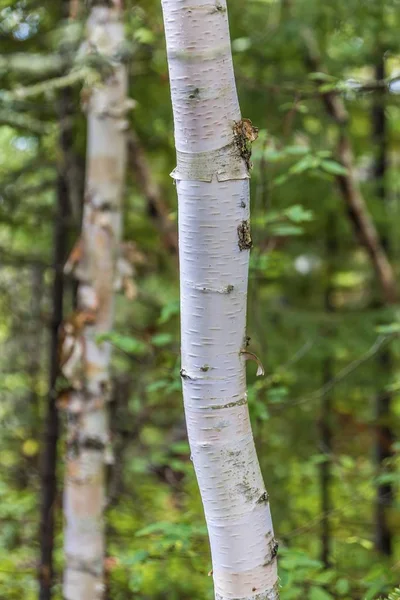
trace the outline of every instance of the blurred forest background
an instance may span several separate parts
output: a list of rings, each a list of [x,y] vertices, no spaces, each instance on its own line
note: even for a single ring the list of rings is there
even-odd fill
[[[252,202],[253,241],[248,308],[248,329],[253,349],[263,362],[267,376],[256,379],[253,365],[248,367],[249,403],[259,457],[270,497],[276,535],[280,543],[279,563],[283,600],[373,599],[387,596],[400,580],[400,445],[396,440],[400,417],[399,324],[393,281],[399,269],[400,187],[400,0],[247,0],[229,0],[233,54],[242,114],[261,130],[253,149]],[[0,0],[0,337],[2,350],[0,360],[0,597],[8,600],[37,598],[37,570],[40,551],[41,493],[52,477],[40,458],[48,423],[55,443],[58,436],[54,598],[61,598],[62,548],[62,488],[66,423],[61,409],[63,383],[56,374],[55,334],[63,316],[73,312],[77,283],[63,273],[63,265],[79,234],[84,182],[86,123],[82,107],[87,83],[99,76],[99,65],[82,60],[79,49],[84,33],[84,19],[73,18],[77,2],[38,2],[34,0]],[[107,536],[108,598],[113,599],[212,599],[211,563],[201,503],[186,439],[179,373],[179,294],[176,222],[176,192],[169,175],[175,165],[172,116],[160,0],[125,0],[126,45],[123,57],[129,67],[130,96],[136,103],[129,116],[129,163],[124,209],[124,239],[134,243],[135,299],[119,296],[114,334],[113,401],[110,406],[115,462],[109,473]]]

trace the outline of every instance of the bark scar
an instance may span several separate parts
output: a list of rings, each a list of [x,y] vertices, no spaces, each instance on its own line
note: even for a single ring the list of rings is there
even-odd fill
[[[252,123],[250,119],[245,118],[235,123],[233,129],[235,142],[239,150],[241,156],[245,162],[248,170],[251,170],[252,166],[251,160],[252,149],[251,144],[257,139],[259,130]]]
[[[189,375],[186,370],[182,368],[180,371],[180,375],[182,379],[192,380],[193,378],[190,376]]]
[[[243,220],[239,225],[237,229],[238,233],[238,242],[239,248],[242,252],[242,250],[251,249],[253,244],[251,235],[250,224],[249,220]]]
[[[212,14],[215,13],[225,13],[226,11],[226,7],[223,6],[221,2],[217,1],[215,5],[215,8],[212,9]]]

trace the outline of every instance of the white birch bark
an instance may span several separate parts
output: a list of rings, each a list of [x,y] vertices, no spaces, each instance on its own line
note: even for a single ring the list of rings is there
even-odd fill
[[[248,120],[241,120],[232,64],[226,0],[162,0],[167,46],[178,165],[173,174],[178,191],[181,294],[182,378],[185,409],[191,451],[203,502],[210,540],[216,600],[275,600],[279,597],[276,564],[277,545],[274,537],[268,499],[256,454],[247,406],[245,367],[247,338],[245,329],[249,252],[251,244],[249,225],[249,142],[254,132]]]
[[[112,74],[90,91],[86,104],[88,122],[87,169],[82,235],[76,268],[76,275],[79,281],[78,310],[71,320],[64,323],[64,356],[63,372],[68,377],[73,388],[66,407],[68,420],[68,448],[64,494],[64,511],[65,521],[64,538],[65,564],[63,594],[65,600],[97,600],[103,598],[104,586],[104,530],[103,513],[105,505],[105,467],[109,446],[108,421],[106,407],[110,391],[110,344],[97,342],[99,334],[105,334],[112,329],[114,306],[114,287],[122,227],[121,204],[123,195],[127,145],[125,113],[127,108],[127,77],[125,68],[117,58],[124,36],[120,12],[116,7],[104,6],[93,6],[88,22],[87,51],[99,53],[109,59],[112,64]]]

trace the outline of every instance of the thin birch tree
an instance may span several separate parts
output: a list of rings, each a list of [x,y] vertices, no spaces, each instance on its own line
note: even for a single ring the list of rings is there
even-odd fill
[[[110,370],[111,348],[108,341],[98,341],[112,330],[114,314],[114,294],[117,283],[122,223],[121,205],[123,195],[127,147],[126,112],[130,105],[127,99],[127,71],[120,59],[124,35],[120,3],[93,2],[87,28],[87,52],[107,64],[101,80],[83,93],[88,122],[87,165],[82,232],[81,238],[73,250],[65,268],[67,272],[73,271],[79,283],[77,311],[65,322],[61,334],[62,371],[69,381],[71,387],[59,404],[66,410],[68,423],[67,456],[64,495],[65,528],[64,535],[65,564],[63,594],[65,600],[97,600],[104,597],[104,555],[105,464],[110,460],[107,403],[110,397]]]
[[[192,456],[202,497],[211,546],[216,600],[275,600],[279,597],[276,565],[277,543],[274,537],[268,495],[265,489],[257,457],[249,418],[246,389],[245,364],[250,355],[246,330],[246,302],[251,241],[249,211],[249,180],[251,145],[258,133],[249,120],[241,118],[234,79],[226,4],[226,0],[162,0],[166,37],[178,165],[173,173],[178,193],[181,295],[182,379],[187,426]]]

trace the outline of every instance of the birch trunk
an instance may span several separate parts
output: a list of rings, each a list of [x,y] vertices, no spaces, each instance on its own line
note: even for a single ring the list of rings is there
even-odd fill
[[[68,452],[64,496],[65,532],[65,565],[63,593],[65,600],[96,600],[104,597],[104,547],[105,468],[109,445],[109,436],[106,406],[110,393],[110,368],[111,349],[108,343],[98,341],[99,335],[107,334],[113,326],[114,289],[122,226],[121,211],[126,159],[126,124],[125,120],[127,83],[126,70],[117,57],[124,36],[120,10],[106,4],[93,6],[88,23],[88,52],[99,53],[110,60],[113,69],[104,82],[91,89],[87,102],[88,122],[87,168],[82,237],[75,252],[76,273],[79,282],[78,295],[78,311],[64,325],[63,343],[64,355],[63,372],[68,377],[72,387],[67,406],[68,426]]]
[[[178,191],[181,295],[182,376],[185,411],[192,456],[202,497],[211,546],[216,600],[276,600],[278,596],[276,561],[277,546],[273,532],[269,504],[256,454],[247,406],[245,367],[247,339],[245,327],[249,253],[251,242],[249,223],[249,173],[250,143],[256,136],[250,120],[241,120],[233,72],[226,4],[226,0],[162,0],[174,117],[177,166],[173,174]]]

